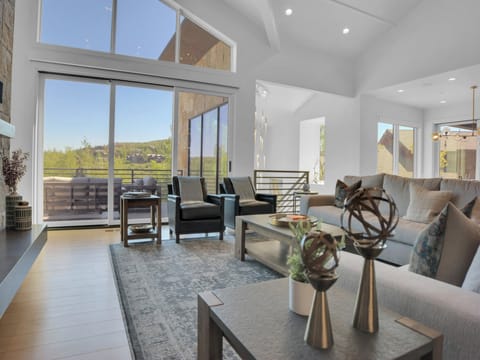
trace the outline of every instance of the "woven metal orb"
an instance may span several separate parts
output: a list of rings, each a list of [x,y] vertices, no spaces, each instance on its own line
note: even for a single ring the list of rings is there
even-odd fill
[[[344,211],[341,216],[342,229],[352,238],[356,245],[368,247],[384,247],[386,241],[392,234],[398,223],[399,218],[397,206],[391,197],[382,188],[360,188],[348,196],[345,201]],[[383,214],[379,211],[382,206]],[[351,223],[356,220],[353,227]]]
[[[338,265],[339,260],[337,252],[337,242],[330,234],[322,231],[311,231],[303,237],[301,244],[301,254],[304,265],[305,265],[307,277],[330,277],[335,275],[335,269]]]

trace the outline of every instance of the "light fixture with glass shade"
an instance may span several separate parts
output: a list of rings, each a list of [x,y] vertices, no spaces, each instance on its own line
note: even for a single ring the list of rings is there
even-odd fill
[[[437,141],[443,138],[454,137],[458,140],[464,140],[470,137],[475,137],[479,135],[479,131],[477,128],[477,123],[478,119],[475,118],[475,94],[477,87],[476,85],[471,86],[472,92],[472,113],[471,128],[471,132],[463,134],[454,133],[450,133],[450,129],[447,127],[444,128],[442,132],[432,132],[432,140]]]

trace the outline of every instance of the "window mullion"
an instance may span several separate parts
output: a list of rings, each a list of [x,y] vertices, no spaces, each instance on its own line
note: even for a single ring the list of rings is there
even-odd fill
[[[175,47],[175,63],[179,63],[180,61],[180,43],[181,29],[181,25],[180,21],[181,17],[181,14],[179,9],[177,9],[176,14],[176,28]]]
[[[399,173],[399,125],[397,124],[393,124],[393,174],[398,175]]]
[[[118,0],[112,0],[112,15],[111,38],[110,51],[113,55],[115,53],[116,43],[116,37],[117,17],[117,4]]]

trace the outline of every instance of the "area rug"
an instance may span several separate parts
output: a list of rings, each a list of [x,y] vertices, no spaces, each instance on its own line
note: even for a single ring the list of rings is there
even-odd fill
[[[151,244],[135,245],[125,248],[120,244],[110,245],[111,257],[132,350],[136,359],[196,359],[197,333],[197,294],[204,291],[237,286],[279,278],[282,276],[253,260],[242,262],[233,257],[233,240],[218,241],[218,238],[209,238],[181,240],[180,245],[172,241],[164,241],[160,247]],[[224,359],[234,359],[238,358],[232,349],[227,345],[224,351]]]

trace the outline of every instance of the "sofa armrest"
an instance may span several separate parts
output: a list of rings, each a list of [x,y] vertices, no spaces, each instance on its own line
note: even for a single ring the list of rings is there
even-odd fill
[[[311,207],[315,206],[319,206],[334,205],[335,197],[334,195],[302,195],[300,201],[300,214],[305,215],[309,214],[308,213],[308,209]]]
[[[478,357],[478,333],[480,329],[480,294],[462,289],[458,287],[399,268],[376,261],[375,263],[376,283],[379,305],[402,315],[410,318],[444,334],[443,359],[469,359]],[[363,266],[363,258],[357,255],[343,252],[338,271],[340,276],[336,286],[341,286],[356,293]]]

